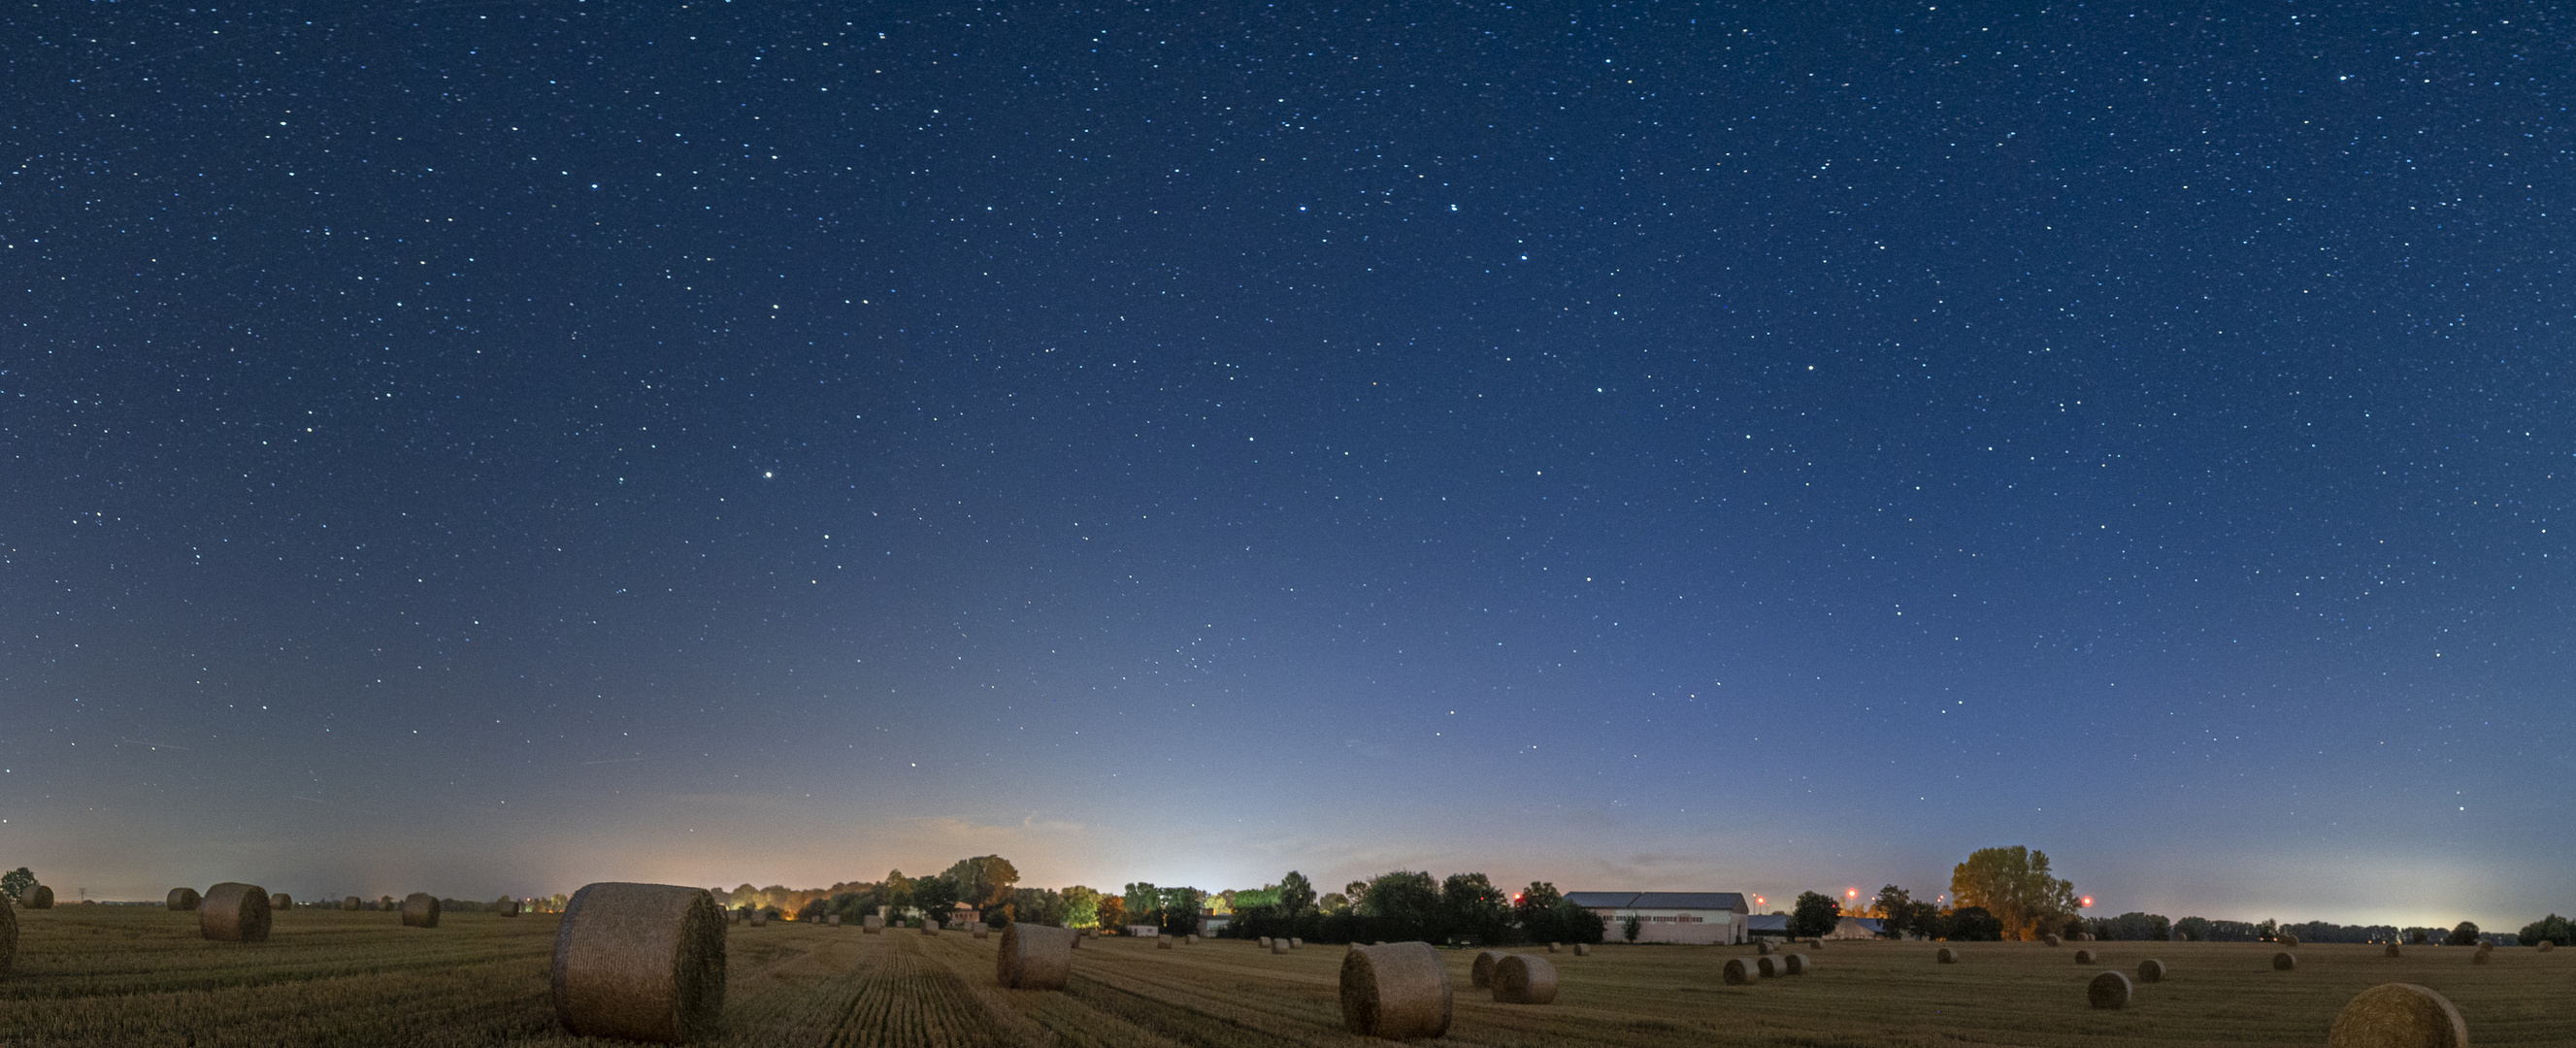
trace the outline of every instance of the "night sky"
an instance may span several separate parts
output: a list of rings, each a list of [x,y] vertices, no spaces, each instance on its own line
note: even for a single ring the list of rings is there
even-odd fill
[[[1255,887],[1294,867],[1326,886],[1401,867],[1587,890],[1946,891],[1950,866],[1983,845],[2039,847],[2106,913],[2514,926],[2575,905],[2558,832],[2570,800],[2570,483],[2573,23],[2547,6],[1386,5],[1064,8],[538,0],[388,5],[32,4],[3,15],[0,212],[0,863],[101,899],[237,878],[300,894],[551,893],[603,878],[812,887],[1000,852],[1034,885]]]

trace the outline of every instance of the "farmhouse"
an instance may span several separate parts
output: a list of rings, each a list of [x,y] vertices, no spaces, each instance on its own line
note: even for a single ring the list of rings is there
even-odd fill
[[[1749,909],[1741,892],[1570,892],[1564,896],[1569,902],[1600,915],[1607,926],[1607,937],[1615,941],[1624,938],[1624,925],[1633,915],[1639,923],[1638,942],[1702,944],[1739,944],[1747,941]]]

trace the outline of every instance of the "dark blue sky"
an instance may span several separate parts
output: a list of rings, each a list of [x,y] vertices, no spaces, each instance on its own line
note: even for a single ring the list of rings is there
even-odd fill
[[[365,6],[61,5],[0,16],[12,93],[0,202],[0,860],[114,897],[239,877],[298,892],[556,892],[596,878],[823,884],[1000,850],[1035,883],[1257,885],[1294,866],[1327,885],[1401,866],[1602,889],[1945,889],[1949,865],[1986,844],[2034,845],[2113,913],[2516,924],[2566,906],[2571,882],[2543,828],[2566,804],[2568,482],[2571,25],[2545,6],[2159,8],[1887,6],[940,7],[540,2]]]

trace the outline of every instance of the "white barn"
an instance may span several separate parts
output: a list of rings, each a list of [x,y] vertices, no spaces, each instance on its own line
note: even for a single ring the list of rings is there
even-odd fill
[[[1740,944],[1748,941],[1749,909],[1743,894],[1730,892],[1570,892],[1564,898],[1603,917],[1606,941],[1624,941],[1624,925],[1631,916],[1637,917],[1640,928],[1637,942],[1696,944]]]

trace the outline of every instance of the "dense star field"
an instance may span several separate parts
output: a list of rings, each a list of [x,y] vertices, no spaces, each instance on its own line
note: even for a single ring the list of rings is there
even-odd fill
[[[564,892],[594,879],[818,885],[1005,852],[1031,883],[1260,885],[1295,867],[1330,885],[1392,869],[1470,870],[1572,890],[1933,891],[1972,848],[2035,846],[2105,912],[2510,928],[2565,907],[2569,879],[2541,825],[2564,806],[2569,473],[2569,23],[2546,5],[2358,11],[2278,3],[2214,13],[1882,5],[1110,8],[539,1],[413,5],[34,5],[0,15],[12,99],[0,135],[0,862],[104,899],[235,878],[301,894]]]

